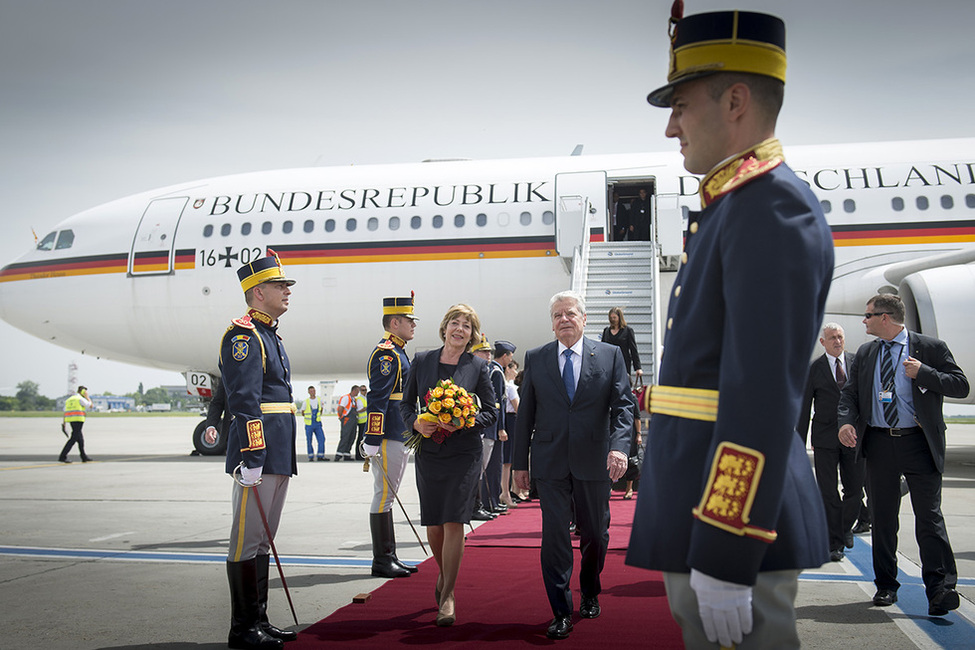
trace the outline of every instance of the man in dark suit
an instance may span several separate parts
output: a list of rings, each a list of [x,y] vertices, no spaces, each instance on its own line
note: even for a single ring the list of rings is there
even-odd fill
[[[941,491],[946,447],[945,426],[942,411],[944,397],[965,398],[970,385],[944,341],[909,331],[904,327],[905,307],[899,296],[881,294],[869,299],[863,319],[867,334],[878,338],[859,347],[840,397],[838,412],[840,442],[866,458],[871,495],[873,560],[877,590],[872,603],[886,607],[897,601],[897,538],[900,501],[900,477],[903,473],[909,485],[926,595],[929,602],[928,616],[941,616],[958,607],[957,570],[941,510]]]
[[[633,424],[633,400],[620,348],[583,337],[586,320],[585,301],[571,290],[554,295],[549,306],[556,340],[528,352],[521,386],[513,462],[515,483],[522,490],[529,490],[530,478],[535,479],[542,510],[541,562],[543,578],[554,617],[546,632],[549,638],[565,639],[572,630],[572,596],[569,586],[573,563],[569,525],[574,522],[580,538],[581,559],[580,586],[582,597],[580,613],[583,618],[599,617],[600,576],[608,546],[609,498],[612,483],[624,476]]]
[[[826,352],[813,361],[810,367],[797,429],[805,444],[810,421],[810,411],[814,404],[815,411],[812,420],[812,441],[816,477],[826,513],[829,536],[830,560],[839,562],[844,558],[844,547],[853,547],[852,528],[860,512],[862,503],[865,466],[863,459],[857,457],[855,450],[840,445],[838,438],[837,409],[841,389],[846,383],[853,356],[844,351],[844,329],[836,323],[828,323],[823,327],[820,342]],[[842,500],[837,489],[837,469],[843,486]]]

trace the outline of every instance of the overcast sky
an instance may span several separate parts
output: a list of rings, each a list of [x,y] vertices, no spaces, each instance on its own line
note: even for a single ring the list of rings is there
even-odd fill
[[[67,216],[120,197],[192,179],[273,168],[421,161],[426,158],[461,157],[478,159],[562,155],[583,143],[585,154],[672,151],[676,147],[662,135],[668,111],[648,107],[644,96],[666,80],[668,0],[329,1],[151,0],[0,0],[0,265],[6,265],[33,245],[32,227],[41,237]],[[787,145],[974,136],[971,59],[975,4],[970,0],[818,0],[814,2],[685,0],[688,14],[731,7],[775,13],[786,20],[789,63],[786,102],[777,133]],[[125,392],[184,381],[179,374],[91,358],[45,343],[1,322],[0,394],[12,395],[18,383],[29,378],[49,397],[66,392],[68,362],[78,363],[80,380],[97,392]]]

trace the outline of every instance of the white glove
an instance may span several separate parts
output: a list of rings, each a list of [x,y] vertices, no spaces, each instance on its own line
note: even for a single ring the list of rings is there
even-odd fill
[[[725,648],[742,642],[743,636],[751,633],[753,624],[752,607],[752,587],[717,579],[691,568],[690,585],[697,595],[699,612],[705,633],[710,642],[717,642]]]
[[[380,445],[375,445],[367,444],[363,443],[363,452],[365,456],[369,457],[373,457],[379,453],[380,449]]]
[[[241,484],[248,487],[257,485],[261,478],[263,466],[261,466],[254,468],[249,468],[242,465],[240,470],[241,476]]]

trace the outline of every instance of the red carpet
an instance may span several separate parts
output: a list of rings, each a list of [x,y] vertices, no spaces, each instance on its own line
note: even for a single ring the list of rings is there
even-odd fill
[[[286,646],[291,650],[318,648],[387,648],[397,645],[423,645],[451,647],[463,642],[465,648],[506,648],[509,644],[556,645],[559,650],[600,647],[627,648],[683,648],[678,625],[671,619],[660,574],[625,566],[624,559],[634,501],[624,501],[616,494],[611,500],[613,524],[610,531],[610,547],[602,575],[601,616],[593,620],[573,616],[574,630],[567,640],[551,641],[544,634],[552,616],[542,582],[539,564],[540,514],[537,502],[521,505],[510,514],[484,524],[469,535],[456,591],[457,622],[450,628],[435,627],[436,610],[434,594],[437,566],[432,558],[422,563],[419,572],[408,578],[390,580],[374,592],[366,604],[350,604],[301,632],[297,641]],[[573,587],[574,606],[579,606],[577,550]]]

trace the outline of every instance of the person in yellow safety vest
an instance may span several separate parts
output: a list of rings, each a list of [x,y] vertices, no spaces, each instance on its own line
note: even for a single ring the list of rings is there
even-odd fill
[[[356,398],[359,393],[359,386],[354,385],[349,393],[340,398],[338,406],[338,414],[341,424],[341,433],[334,461],[355,460],[350,453],[357,429],[358,420],[356,416]]]
[[[355,400],[357,412],[357,432],[354,444],[354,455],[357,460],[365,460],[360,447],[366,428],[368,416],[367,409],[367,387],[364,385],[359,385],[359,393]]]
[[[325,456],[325,437],[321,422],[323,407],[322,401],[316,397],[316,390],[314,386],[308,386],[308,399],[304,402],[301,412],[304,417],[308,460],[312,463],[316,458],[314,451],[313,438],[317,439],[318,446],[317,461],[329,461]]]
[[[76,442],[77,443],[82,462],[88,462],[92,460],[85,451],[82,429],[85,419],[85,411],[92,406],[92,402],[88,399],[88,392],[86,386],[79,386],[77,393],[67,398],[64,407],[63,423],[69,423],[71,427],[71,436],[61,451],[58,461],[64,463],[72,462],[67,459],[67,455]]]

